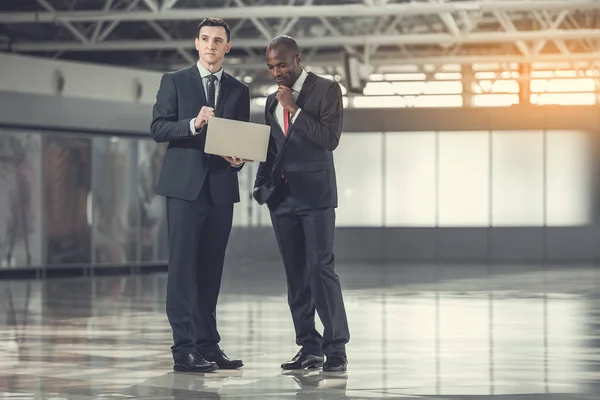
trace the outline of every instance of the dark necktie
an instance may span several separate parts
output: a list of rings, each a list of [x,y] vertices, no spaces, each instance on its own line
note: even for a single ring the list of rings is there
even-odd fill
[[[207,76],[208,82],[207,86],[208,90],[207,98],[208,102],[208,106],[212,108],[215,108],[215,82],[218,78],[214,75],[209,75]]]

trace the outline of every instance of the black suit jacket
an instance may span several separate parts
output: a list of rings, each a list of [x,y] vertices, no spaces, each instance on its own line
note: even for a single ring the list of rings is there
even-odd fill
[[[268,96],[265,109],[265,121],[271,128],[267,159],[259,165],[253,193],[254,197],[259,204],[268,204],[275,187],[282,181],[282,174],[287,179],[290,192],[294,199],[298,210],[337,207],[338,199],[336,177],[332,152],[338,145],[342,130],[343,111],[342,94],[339,84],[309,72],[296,102],[302,110],[285,136],[275,117],[275,110],[278,103],[274,93]]]
[[[169,142],[157,186],[157,194],[191,201],[196,199],[205,181],[206,175],[210,174],[210,187],[213,203],[222,204],[239,202],[239,191],[237,173],[241,168],[234,168],[221,157],[208,155],[204,153],[206,127],[197,136],[190,133],[190,121],[195,118],[202,107],[207,105],[206,96],[197,66],[193,65],[189,68],[167,73],[162,76],[154,107],[150,132],[155,142]],[[250,115],[250,100],[248,86],[223,71],[220,83],[215,116],[248,122]]]

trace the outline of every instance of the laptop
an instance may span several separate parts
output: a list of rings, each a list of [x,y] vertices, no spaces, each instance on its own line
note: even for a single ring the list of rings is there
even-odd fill
[[[216,117],[210,117],[207,127],[206,139],[204,152],[209,154],[232,157],[234,156],[245,160],[262,162],[266,161],[270,132],[270,127],[266,125],[240,121]]]

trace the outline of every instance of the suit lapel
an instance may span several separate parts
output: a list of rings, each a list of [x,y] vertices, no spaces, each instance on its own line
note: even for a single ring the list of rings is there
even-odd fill
[[[296,100],[296,104],[297,104],[299,108],[304,109],[306,99],[310,94],[314,87],[316,79],[316,75],[312,74],[313,73],[309,73],[306,79]],[[291,136],[294,130],[294,124],[292,124],[290,128],[286,137],[286,140]]]
[[[275,93],[272,94],[267,97],[267,114],[271,116],[274,119],[276,119],[275,111],[276,109],[277,103],[275,95]]]
[[[195,109],[200,110],[203,106],[207,105],[206,94],[203,87],[203,83],[197,66],[193,65],[189,70],[189,71],[193,77],[191,86],[194,93]]]
[[[221,78],[218,96],[217,99],[217,104],[215,112],[215,117],[221,117],[227,97],[230,91],[229,85],[230,83],[230,79],[229,75],[223,72]]]
[[[316,79],[316,75],[309,72],[296,101],[296,103],[300,108],[304,108],[306,98],[309,96],[314,87]]]
[[[278,103],[276,99],[275,93],[272,94],[267,97],[267,117],[271,119],[271,121],[267,121],[271,127],[275,128],[278,133],[279,133],[281,137],[285,137],[282,129],[277,119],[276,110]]]

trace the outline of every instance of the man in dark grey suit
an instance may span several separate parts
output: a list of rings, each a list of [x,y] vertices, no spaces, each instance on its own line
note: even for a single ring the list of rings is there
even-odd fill
[[[347,363],[345,346],[350,336],[340,284],[334,268],[333,246],[337,198],[336,179],[332,152],[337,146],[341,137],[343,104],[340,86],[335,82],[304,71],[301,66],[301,56],[296,42],[288,36],[279,36],[270,43],[266,51],[267,63],[270,73],[280,88],[266,99],[265,119],[271,130],[267,160],[260,164],[254,186],[253,196],[259,204],[267,204],[285,268],[288,285],[288,300],[296,333],[296,343],[302,347],[293,359],[282,364],[282,369],[298,369],[323,367],[324,371],[345,371]],[[315,328],[315,306],[324,328],[322,337]],[[323,355],[328,356],[325,364]]]
[[[195,43],[200,60],[192,67],[163,75],[154,105],[151,135],[156,142],[169,142],[157,187],[157,193],[166,197],[169,238],[169,259],[167,293],[167,315],[173,331],[174,342],[172,349],[175,371],[201,372],[237,368],[243,365],[241,360],[230,360],[219,347],[220,338],[216,324],[216,309],[226,248],[232,224],[233,204],[240,201],[237,174],[244,162],[236,157],[216,157],[204,153],[206,127],[210,116],[215,116],[249,122],[250,100],[248,87],[222,70],[223,57],[231,50],[230,29],[223,20],[211,18],[200,22]]]

